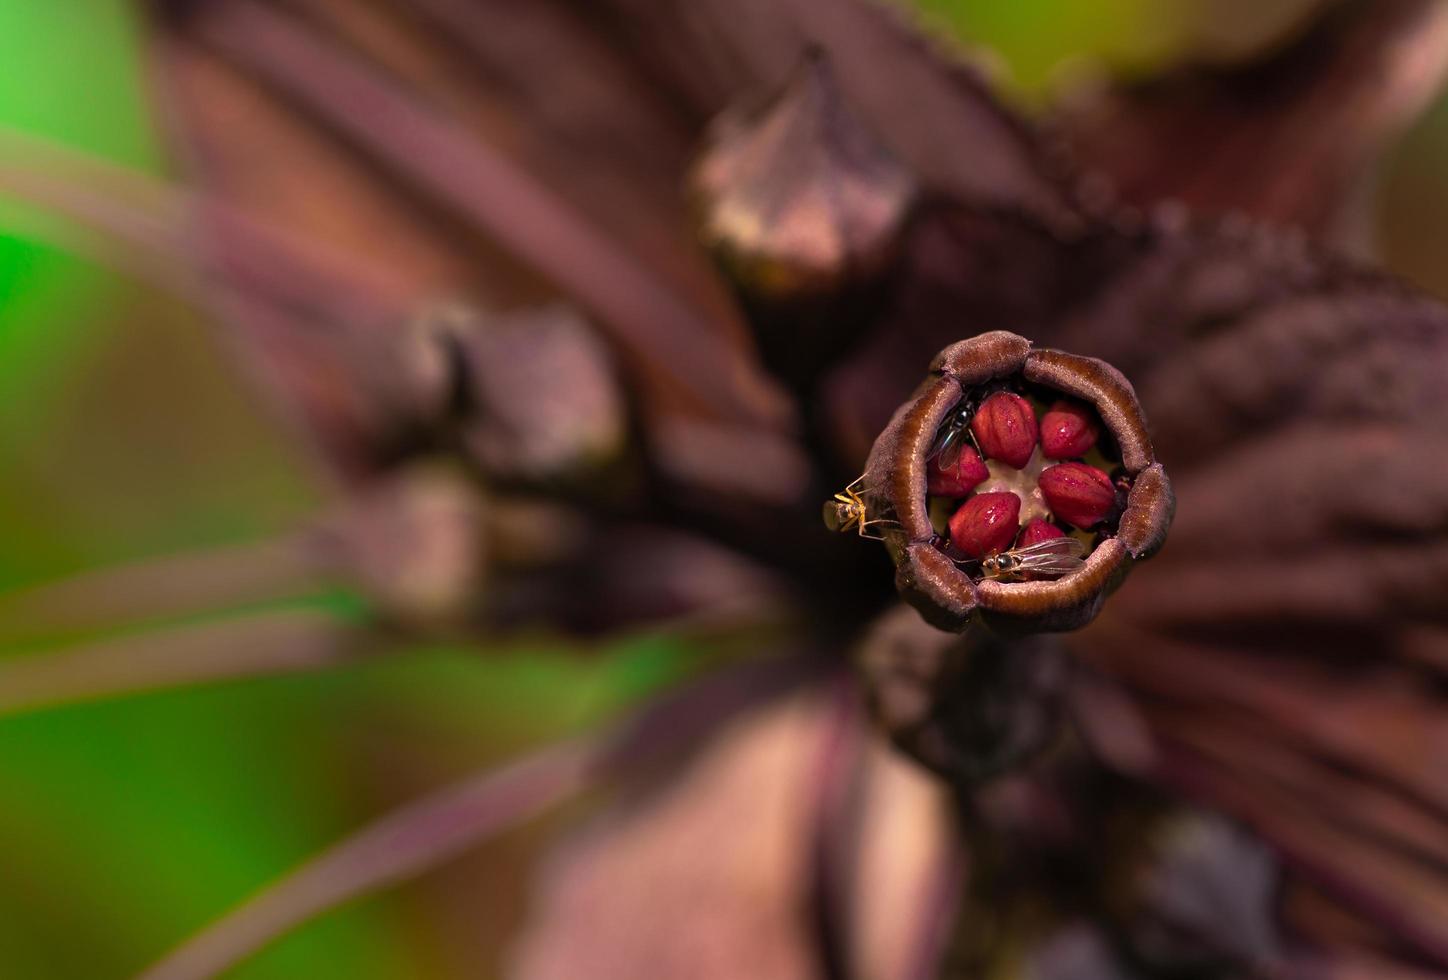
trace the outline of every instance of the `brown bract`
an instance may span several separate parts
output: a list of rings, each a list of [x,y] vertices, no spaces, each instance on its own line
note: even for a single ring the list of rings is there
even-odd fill
[[[899,410],[875,443],[866,472],[866,484],[874,488],[901,526],[890,547],[897,566],[896,583],[903,597],[936,627],[962,631],[978,612],[991,627],[1028,632],[1070,630],[1089,622],[1135,561],[1150,557],[1163,543],[1175,506],[1169,482],[1156,457],[1132,386],[1117,370],[1098,360],[1049,349],[1034,349],[1026,338],[1004,331],[993,331],[949,346],[932,361],[930,374],[918,395]],[[1132,484],[1118,534],[1099,543],[1079,571],[1055,580],[1026,582],[976,581],[932,545],[936,533],[926,509],[926,461],[940,424],[972,385],[1015,375],[1066,392],[1092,405],[1119,446],[1125,471]]]

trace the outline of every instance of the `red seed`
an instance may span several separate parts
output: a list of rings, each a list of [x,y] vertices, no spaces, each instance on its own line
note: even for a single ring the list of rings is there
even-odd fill
[[[1030,522],[1023,528],[1016,543],[1016,547],[1027,547],[1047,540],[1064,537],[1066,533],[1054,525],[1042,520],[1037,519]]]
[[[1100,428],[1093,410],[1078,402],[1061,400],[1056,402],[1043,414],[1040,425],[1040,437],[1043,454],[1049,459],[1068,459],[1082,456],[1094,446],[1099,436]]]
[[[1020,498],[1014,493],[1001,491],[979,494],[968,499],[949,520],[950,537],[957,549],[974,558],[982,558],[1010,547],[1019,528]]]
[[[1048,468],[1040,476],[1038,484],[1047,502],[1055,516],[1079,528],[1088,528],[1104,520],[1114,510],[1116,495],[1111,479],[1099,469],[1082,463],[1068,462]]]
[[[981,450],[987,457],[999,460],[1014,468],[1021,468],[1028,462],[1037,443],[1038,429],[1033,409],[1026,399],[1012,393],[1001,391],[989,396],[977,411],[971,423],[971,429]]]
[[[960,454],[945,467],[940,466],[940,456],[931,459],[927,466],[927,489],[930,494],[951,497],[964,497],[989,476],[989,471],[976,451],[970,446],[961,445],[951,447],[941,456],[948,457],[955,456],[957,447]]]

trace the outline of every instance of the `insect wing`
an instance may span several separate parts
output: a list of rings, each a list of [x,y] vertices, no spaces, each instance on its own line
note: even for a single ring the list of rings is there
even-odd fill
[[[1085,544],[1078,539],[1070,536],[1046,540],[1009,552],[1017,561],[1017,569],[1021,572],[1029,572],[1040,575],[1061,576],[1077,571],[1084,566]]]
[[[848,501],[841,501],[837,495],[836,499],[825,502],[823,510],[824,522],[830,532],[841,533],[850,530],[851,522],[852,508]]]
[[[964,437],[964,429],[953,429],[942,437],[940,441],[940,447],[935,456],[938,469],[947,472],[955,468],[959,463],[962,451],[967,441]]]
[[[937,436],[926,458],[928,460],[938,460],[938,466],[942,469],[949,469],[958,462],[962,446],[967,442],[966,435],[974,408],[968,403],[962,403],[951,410],[937,432]]]

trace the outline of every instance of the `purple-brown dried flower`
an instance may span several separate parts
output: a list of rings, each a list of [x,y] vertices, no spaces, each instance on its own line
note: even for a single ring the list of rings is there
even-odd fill
[[[1180,207],[1155,207],[1164,193],[1321,229],[1343,222],[1343,189],[1367,174],[1376,139],[1444,63],[1441,5],[1346,3],[1262,72],[1192,71],[1065,114],[1090,158],[1117,164],[1140,211],[991,98],[970,66],[931,45],[891,9],[865,1],[282,3],[214,0],[168,22],[156,50],[205,207],[219,218],[171,231],[208,247],[171,256],[222,282],[224,320],[262,350],[263,365],[329,453],[362,443],[365,462],[328,460],[350,480],[372,479],[393,463],[369,451],[390,423],[440,423],[485,481],[551,492],[564,474],[589,474],[637,429],[644,460],[634,478],[605,488],[563,477],[574,497],[522,512],[488,503],[483,520],[540,526],[522,560],[480,570],[423,535],[421,590],[399,587],[382,536],[356,554],[381,620],[410,626],[468,606],[470,582],[506,608],[491,622],[600,630],[662,616],[759,644],[761,610],[773,599],[794,609],[768,635],[836,653],[893,597],[874,550],[819,531],[813,500],[853,477],[869,528],[886,538],[898,590],[940,632],[897,604],[885,621],[899,628],[885,644],[865,643],[865,697],[896,744],[945,779],[971,818],[970,888],[1008,915],[963,913],[960,947],[1042,971],[1199,968],[1202,949],[1226,975],[1363,975],[1389,958],[1422,969],[1448,968],[1448,876],[1444,875],[1442,378],[1448,373],[1448,315],[1437,304],[1306,242],[1247,220],[1192,220]],[[961,877],[949,857],[945,787],[922,783],[899,809],[902,765],[877,766],[848,682],[731,724],[728,734],[615,811],[593,833],[590,859],[565,850],[535,911],[520,976],[927,976],[941,949],[941,912]],[[439,861],[519,800],[556,800],[621,762],[607,748],[568,748],[498,808],[496,782],[388,822],[300,872],[292,902],[248,906],[190,949],[220,971],[332,895],[337,901]],[[1165,875],[1144,875],[1141,843],[1186,801],[1233,816],[1281,860],[1283,911],[1315,959],[1269,945],[1161,933],[1185,925],[1209,933],[1228,916],[1166,914],[1201,909],[1198,837],[1159,849]],[[566,296],[569,327],[398,350],[397,398],[373,397],[351,340],[438,295],[485,295],[491,311]],[[983,556],[1062,541],[1085,552],[1080,568],[1006,580],[984,574]],[[368,275],[329,275],[254,233],[268,223],[365,260]],[[1134,564],[1161,547],[1174,497],[1157,449],[1183,496],[1172,547],[1097,613]],[[713,274],[685,219],[678,189],[691,172]],[[1016,328],[949,345],[911,394],[930,355],[982,323]],[[1255,897],[1236,931],[1270,937]],[[1207,865],[1243,866],[1218,839]],[[460,590],[434,586],[433,568],[454,568]],[[678,745],[677,717],[649,745]],[[406,505],[374,524],[411,527]],[[943,429],[978,444],[942,451]],[[755,112],[755,93],[792,84]]]

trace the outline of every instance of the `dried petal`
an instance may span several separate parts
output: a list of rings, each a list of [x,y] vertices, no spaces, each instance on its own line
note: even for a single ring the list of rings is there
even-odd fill
[[[1038,431],[1034,412],[1028,400],[1009,392],[997,392],[986,399],[971,422],[971,429],[982,451],[990,458],[999,460],[1019,469],[1028,462],[1037,443]]]
[[[1010,547],[1015,538],[1019,526],[1020,498],[1013,493],[1005,492],[982,493],[968,499],[950,519],[949,524],[951,540],[958,549],[974,558],[982,558]]]
[[[947,455],[953,455],[957,457],[949,460],[945,466],[941,466],[940,457],[932,458],[927,469],[927,489],[930,494],[951,497],[963,497],[989,476],[989,471],[977,452],[970,446],[960,446],[957,456],[953,447]]]
[[[1059,400],[1041,417],[1041,444],[1044,456],[1052,460],[1070,459],[1082,456],[1094,446],[1099,436],[1099,425],[1092,411],[1086,406],[1078,402]]]
[[[1056,516],[1080,528],[1090,528],[1103,520],[1115,509],[1116,491],[1111,479],[1101,470],[1083,463],[1061,463],[1042,472],[1039,484],[1041,489]]]
[[[1051,523],[1037,519],[1029,522],[1021,532],[1017,543],[1017,547],[1026,547],[1047,540],[1063,537],[1066,533]]]
[[[860,865],[851,868],[869,881],[867,902],[837,909],[852,959],[868,963],[893,962],[899,949],[914,951],[926,926],[919,918],[932,874],[950,859],[952,844],[947,789],[866,737],[859,716],[843,711],[816,690],[766,703],[720,731],[685,762],[663,769],[653,781],[631,785],[606,812],[564,842],[546,866],[508,974],[526,980],[657,978],[796,980],[817,976],[820,937],[810,926],[820,913],[819,878],[828,843],[817,836],[818,828],[852,827],[860,834],[847,838]],[[879,909],[879,897],[900,896],[893,908]],[[874,916],[868,925],[854,919],[856,910]],[[870,975],[909,976],[905,971]]]
[[[1207,58],[1153,79],[1078,101],[1059,117],[1083,163],[1108,175],[1124,200],[1146,207],[1167,196],[1209,214],[1239,209],[1280,224],[1301,226],[1314,235],[1342,234],[1359,223],[1344,217],[1361,204],[1354,186],[1372,171],[1376,159],[1439,92],[1448,57],[1448,9],[1437,3],[1411,1],[1335,6],[1321,3],[1276,6],[1317,7],[1313,21],[1269,49],[1269,56],[1227,69]],[[1292,140],[1274,140],[1273,135],[1295,133]]]

